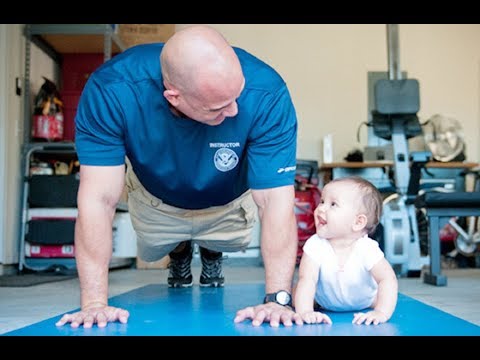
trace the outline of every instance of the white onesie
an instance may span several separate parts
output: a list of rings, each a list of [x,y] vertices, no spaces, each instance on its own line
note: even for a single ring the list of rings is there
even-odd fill
[[[310,257],[320,266],[319,275],[315,297],[315,301],[324,309],[334,311],[357,311],[371,307],[377,294],[378,286],[370,271],[384,256],[377,242],[366,235],[360,238],[354,243],[352,251],[342,269],[339,266],[337,256],[328,240],[318,237],[318,235],[314,235],[307,240],[303,248],[303,252]]]

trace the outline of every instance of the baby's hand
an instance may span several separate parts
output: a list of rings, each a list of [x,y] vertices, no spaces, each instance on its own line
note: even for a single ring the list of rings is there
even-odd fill
[[[313,312],[308,312],[301,314],[302,319],[305,323],[310,324],[319,324],[321,323],[332,324],[332,322],[328,315],[324,314],[320,312],[315,312],[311,311]]]
[[[366,313],[355,313],[352,322],[353,324],[357,324],[359,325],[363,323],[366,325],[369,325],[373,323],[374,325],[378,325],[378,324],[387,322],[388,320],[387,316],[382,312],[377,310],[373,310]]]

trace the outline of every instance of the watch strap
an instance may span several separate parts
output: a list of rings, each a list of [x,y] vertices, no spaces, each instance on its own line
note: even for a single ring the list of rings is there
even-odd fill
[[[263,303],[265,304],[269,302],[276,302],[276,293],[267,293],[264,298]]]
[[[274,302],[278,304],[283,306],[287,306],[292,307],[292,297],[290,293],[284,290],[280,290],[280,291],[273,293],[268,293],[265,295],[263,303],[265,304],[269,302]],[[289,295],[289,299],[288,303],[284,304],[281,303],[277,301],[277,294],[280,292],[285,292]]]

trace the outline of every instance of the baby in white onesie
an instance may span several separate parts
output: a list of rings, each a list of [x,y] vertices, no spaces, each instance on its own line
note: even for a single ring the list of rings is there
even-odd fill
[[[378,242],[369,238],[368,234],[373,232],[380,220],[383,200],[380,193],[373,184],[360,177],[337,178],[325,185],[322,191],[321,202],[315,210],[316,234],[309,238],[303,247],[303,255],[300,263],[298,283],[295,288],[294,301],[295,310],[305,323],[332,323],[331,318],[320,310],[339,311],[355,311],[352,322],[356,324],[377,324],[387,322],[392,315],[396,306],[398,293],[398,281],[395,273],[379,247]]]

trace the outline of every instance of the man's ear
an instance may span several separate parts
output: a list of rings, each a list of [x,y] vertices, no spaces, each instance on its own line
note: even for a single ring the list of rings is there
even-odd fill
[[[360,231],[364,229],[367,225],[368,221],[367,216],[364,214],[360,214],[356,216],[353,226],[353,229],[356,231]]]
[[[179,94],[178,90],[174,89],[166,89],[163,94],[164,94],[164,96],[170,104],[174,107],[178,106],[179,100],[178,101],[179,95]]]

